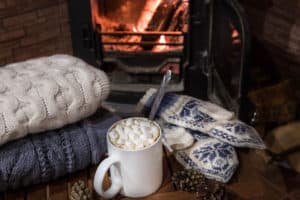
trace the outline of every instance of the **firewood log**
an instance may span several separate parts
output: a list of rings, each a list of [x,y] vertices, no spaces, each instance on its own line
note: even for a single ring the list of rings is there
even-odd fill
[[[181,0],[162,0],[155,12],[148,25],[145,31],[167,31],[171,23],[172,19],[173,16],[178,7],[180,6]],[[142,36],[142,41],[155,42],[159,37],[159,35],[152,36],[146,35]],[[143,45],[143,48],[147,50],[152,49],[154,45]]]
[[[139,18],[136,26],[137,30],[138,31],[142,32],[143,31],[146,29],[156,10],[157,8],[160,4],[162,0],[146,0],[144,7]]]
[[[188,10],[189,12],[188,6],[188,2],[182,2],[178,7],[174,13],[172,17],[172,19],[168,28],[168,31],[181,31],[185,32],[187,31],[188,19]]]

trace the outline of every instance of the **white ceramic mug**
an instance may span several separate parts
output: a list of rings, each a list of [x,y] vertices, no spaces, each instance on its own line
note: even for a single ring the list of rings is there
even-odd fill
[[[162,182],[163,174],[163,155],[161,137],[161,129],[157,123],[153,122],[154,125],[158,127],[159,131],[159,136],[155,142],[152,145],[140,150],[127,150],[117,147],[110,142],[109,134],[107,134],[108,153],[109,157],[103,160],[98,167],[94,179],[94,188],[98,194],[105,198],[111,198],[120,193],[125,196],[130,197],[143,197],[151,194],[158,190]],[[104,191],[102,186],[105,174],[110,168],[110,174],[111,184],[110,188]],[[108,131],[108,132],[121,121],[117,121]],[[134,119],[139,119],[139,117],[135,117]]]

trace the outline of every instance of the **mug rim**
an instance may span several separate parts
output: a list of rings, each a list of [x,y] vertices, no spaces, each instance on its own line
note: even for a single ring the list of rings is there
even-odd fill
[[[107,135],[106,136],[107,140],[112,147],[122,151],[133,152],[137,152],[149,149],[154,146],[159,142],[161,141],[162,133],[161,128],[158,123],[153,120],[151,120],[145,117],[130,117],[119,120],[113,123],[107,131]],[[136,150],[124,149],[117,146],[112,143],[109,137],[109,133],[113,127],[114,128],[118,123],[128,119],[143,119],[152,122],[157,128],[158,126],[159,131],[159,135],[155,142],[149,146],[139,149]]]

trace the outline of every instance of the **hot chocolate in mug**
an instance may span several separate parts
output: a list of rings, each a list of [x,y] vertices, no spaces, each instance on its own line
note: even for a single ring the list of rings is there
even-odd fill
[[[118,121],[112,125],[107,134],[108,158],[104,159],[97,168],[94,180],[94,188],[98,194],[105,198],[111,198],[120,193],[125,196],[130,197],[143,197],[151,194],[158,190],[162,182],[163,174],[163,155],[161,137],[161,130],[158,124],[145,118],[138,117],[134,117]],[[142,140],[140,143],[145,143],[143,147],[137,145],[131,148],[129,138],[126,136],[123,142],[127,144],[122,146],[122,140],[120,143],[120,135],[114,136],[114,131],[119,128],[121,130],[128,129],[124,132],[132,130],[127,128],[131,127],[130,123],[136,123],[139,127],[141,123],[152,126],[142,130],[146,134],[137,138],[142,138],[148,135],[147,130],[156,129],[158,132],[155,139]],[[111,186],[105,191],[104,191],[102,186],[105,174],[109,169],[110,171]],[[130,132],[129,136],[133,136]],[[116,138],[115,141],[112,139]]]

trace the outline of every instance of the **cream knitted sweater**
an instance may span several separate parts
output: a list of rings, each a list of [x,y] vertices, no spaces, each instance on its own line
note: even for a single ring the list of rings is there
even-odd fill
[[[67,124],[73,123],[94,113],[100,105],[101,101],[107,97],[109,92],[109,82],[105,73],[89,65],[77,58],[66,55],[54,55],[54,56],[28,60],[24,62],[10,64],[0,68],[0,145],[12,140],[23,137],[29,133],[37,133],[47,130],[59,128]]]

